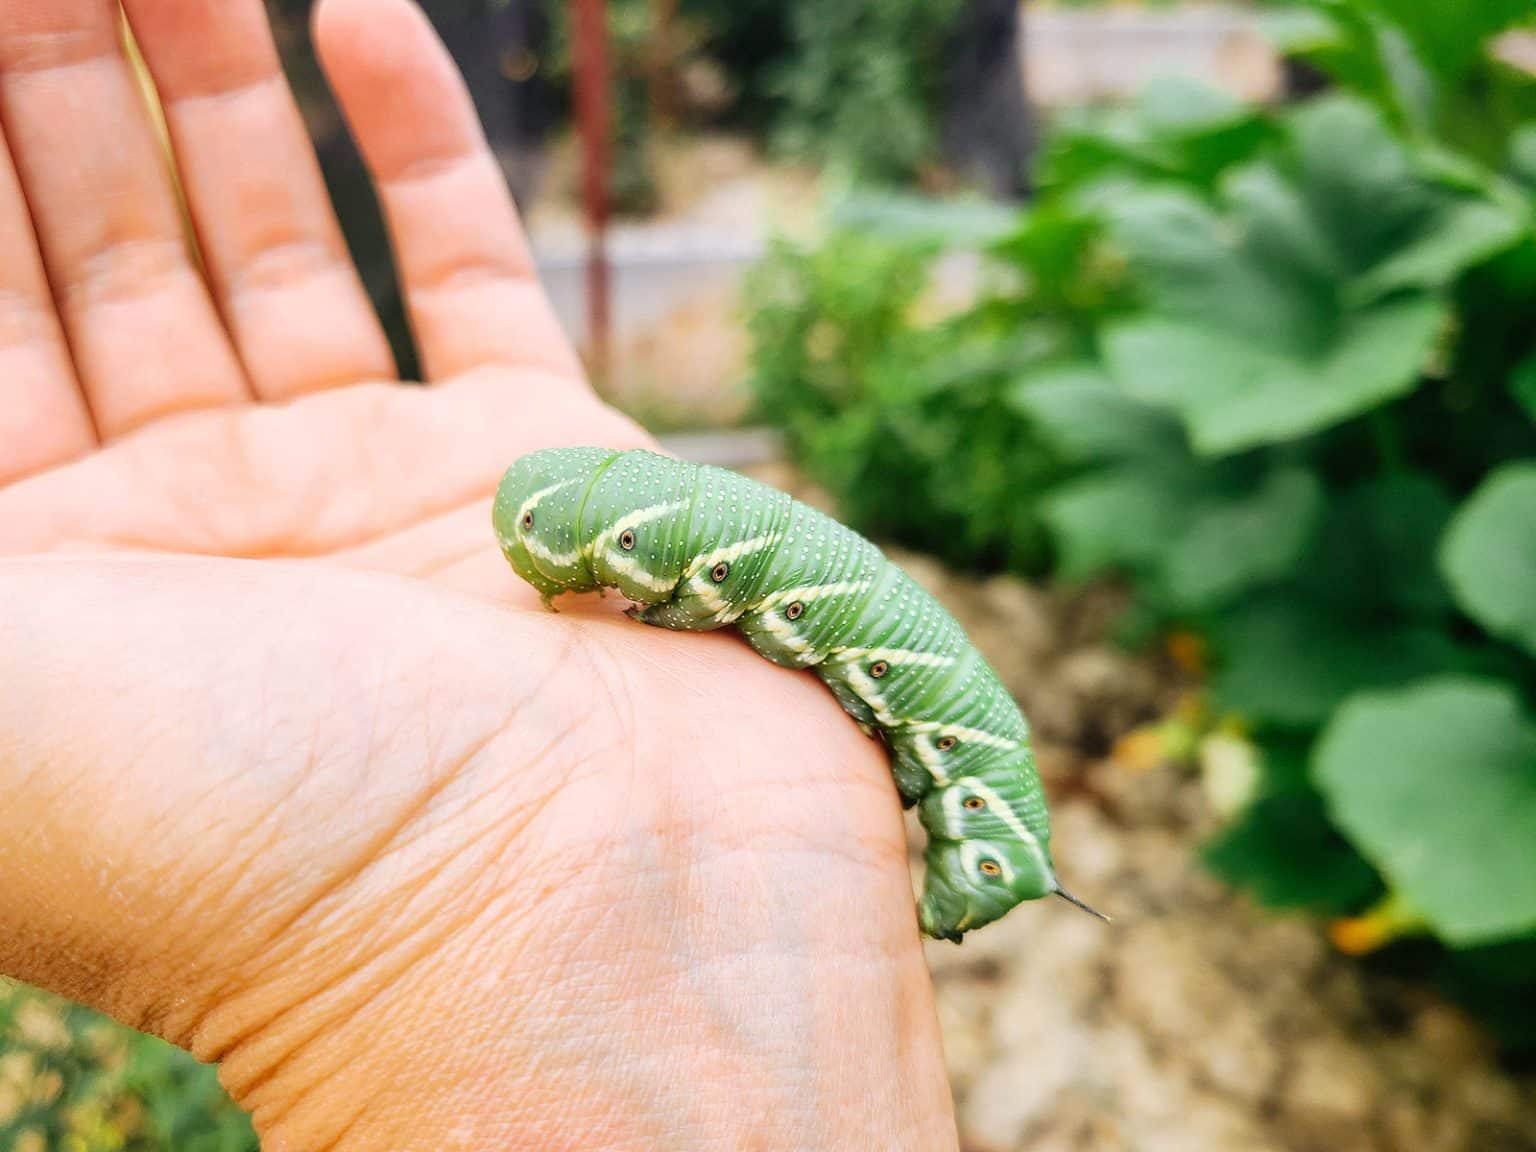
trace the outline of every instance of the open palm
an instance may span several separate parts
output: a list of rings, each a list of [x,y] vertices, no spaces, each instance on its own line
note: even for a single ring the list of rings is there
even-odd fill
[[[591,395],[537,285],[510,201],[452,65],[408,0],[325,0],[316,15],[318,47],[383,201],[428,386],[395,381],[386,342],[346,254],[257,0],[130,0],[124,5],[158,86],[198,248],[193,256],[162,154],[118,45],[114,5],[104,0],[0,3],[0,287],[0,653],[0,943],[0,970],[55,987],[223,1062],[225,1079],[274,1148],[944,1148],[954,1139],[893,790],[880,757],[814,683],[756,660],[730,638],[653,633],[591,604],[552,617],[505,569],[489,532],[488,502],[502,468],[525,450],[556,444],[642,445],[646,436]]]

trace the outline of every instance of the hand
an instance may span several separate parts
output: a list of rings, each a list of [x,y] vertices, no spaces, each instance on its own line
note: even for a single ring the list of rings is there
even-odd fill
[[[545,614],[497,556],[487,509],[500,470],[525,450],[560,443],[646,444],[643,433],[593,398],[538,288],[511,204],[450,61],[406,0],[324,0],[316,15],[319,51],[384,203],[428,387],[403,386],[340,239],[257,0],[128,0],[125,6],[159,89],[203,268],[193,260],[150,122],[141,111],[107,0],[0,1],[0,302],[0,901],[0,970],[101,1007],[215,1061],[271,1149],[933,1149],[956,1146],[929,984],[919,947],[897,801],[883,757],[811,679],[771,667],[731,637],[675,635],[632,625],[598,602]]]

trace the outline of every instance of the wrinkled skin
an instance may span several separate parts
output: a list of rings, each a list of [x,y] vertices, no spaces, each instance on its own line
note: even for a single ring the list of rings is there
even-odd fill
[[[406,0],[324,0],[316,16],[322,58],[382,193],[429,387],[402,386],[342,246],[273,54],[259,0],[131,0],[125,5],[160,88],[207,276],[189,261],[174,200],[114,41],[106,0],[0,0],[0,116],[11,161],[0,178],[0,876],[0,971],[58,990],[214,1059],[271,1150],[955,1148],[930,988],[912,908],[898,803],[883,759],[813,680],[766,665],[733,639],[636,629],[599,600],[547,614],[501,559],[488,525],[489,500],[506,462],[535,447],[574,442],[644,445],[646,436],[593,398],[533,279],[517,222],[451,65]]]

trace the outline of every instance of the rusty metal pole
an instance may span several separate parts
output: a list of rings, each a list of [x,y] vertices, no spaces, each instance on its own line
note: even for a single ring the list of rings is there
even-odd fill
[[[583,199],[588,228],[588,253],[586,273],[589,368],[598,384],[606,383],[610,365],[610,278],[606,247],[611,161],[610,67],[608,62],[605,0],[573,0],[575,105],[583,160]]]

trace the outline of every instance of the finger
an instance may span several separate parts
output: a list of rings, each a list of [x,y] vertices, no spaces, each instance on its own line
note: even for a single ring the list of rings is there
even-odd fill
[[[280,399],[330,386],[395,375],[391,352],[337,226],[316,158],[282,71],[261,0],[126,0],[125,8],[158,90],[210,280],[255,392],[264,398]]]
[[[162,414],[235,401],[247,394],[240,367],[185,242],[179,210],[162,153],[121,48],[116,5],[108,0],[0,0],[0,114],[32,215],[43,259],[82,385],[102,436],[119,436]]]
[[[94,433],[83,397],[78,389],[36,247],[26,205],[8,152],[0,145],[0,485],[84,453],[94,444]]]
[[[379,191],[416,340],[429,379],[443,380],[487,364],[547,368],[579,379],[580,368],[541,289],[504,177],[482,134],[468,93],[450,58],[420,11],[407,0],[321,0],[315,15],[315,39],[323,64]]]

